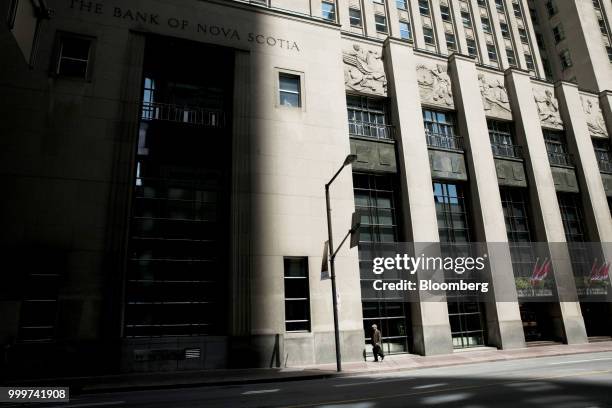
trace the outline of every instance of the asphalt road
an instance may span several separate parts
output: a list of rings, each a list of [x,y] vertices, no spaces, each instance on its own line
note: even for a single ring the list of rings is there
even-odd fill
[[[121,392],[78,396],[68,404],[36,404],[40,408],[57,407],[86,408],[111,407],[225,407],[347,407],[368,408],[383,407],[500,408],[505,407],[612,408],[612,352],[517,360],[418,370],[376,375],[367,375],[339,378],[231,386],[202,387],[164,390]]]

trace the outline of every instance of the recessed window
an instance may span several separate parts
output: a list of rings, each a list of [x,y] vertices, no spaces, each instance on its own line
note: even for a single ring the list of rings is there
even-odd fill
[[[565,39],[564,29],[563,28],[562,24],[558,24],[557,26],[553,27],[553,36],[554,38],[556,43],[558,43],[563,40]]]
[[[430,12],[429,0],[419,0],[418,2],[420,15],[421,14],[424,15],[429,16]]]
[[[528,70],[533,71],[535,70],[534,62],[533,57],[529,54],[524,54],[525,59],[527,68]]]
[[[435,47],[435,40],[433,30],[430,28],[424,27],[423,29],[424,39],[425,43],[429,45],[434,45]]]
[[[322,17],[327,20],[334,21],[335,21],[335,5],[336,4],[324,1],[321,4],[322,13]]]
[[[599,0],[592,0],[593,6],[593,7],[597,9],[601,9],[601,6]]]
[[[605,21],[601,18],[598,18],[598,22],[601,34],[607,35],[608,33],[608,32]]]
[[[513,11],[516,18],[522,18],[522,12],[519,3],[513,3]]]
[[[492,32],[489,18],[485,17],[481,17],[481,20],[483,31],[487,33],[491,33]]]
[[[504,13],[505,9],[504,8],[503,0],[495,0],[495,4],[498,11],[498,12],[503,13]]]
[[[472,21],[469,12],[463,11],[461,13],[462,21],[464,26],[470,28],[472,27]]]
[[[495,45],[491,44],[488,44],[487,47],[488,56],[490,61],[493,62],[497,62],[497,54],[496,50]]]
[[[486,7],[486,0],[477,0],[477,4],[481,7]]]
[[[546,5],[547,10],[549,17],[550,17],[554,16],[557,12],[558,10],[556,4],[554,0],[547,0]]]
[[[407,0],[396,0],[396,5],[398,9],[405,10],[407,9]]]
[[[61,76],[87,79],[90,69],[91,52],[92,44],[92,39],[80,36],[68,34],[61,34],[58,46],[58,55],[55,73]]]
[[[376,31],[380,33],[387,33],[387,24],[386,17],[381,15],[375,15],[375,21]]]
[[[353,27],[362,27],[362,22],[361,11],[358,9],[350,8],[349,11],[349,15],[350,25]]]
[[[279,73],[279,102],[281,106],[290,107],[301,107],[301,80],[299,75],[295,75],[286,73]]]
[[[411,39],[412,37],[411,27],[409,22],[404,21],[400,21],[399,24],[400,33],[400,37],[403,39]]]
[[[610,46],[606,46],[606,49],[608,57],[610,62],[612,62],[612,47]]]
[[[450,22],[452,21],[451,17],[451,13],[449,7],[445,5],[441,5],[440,8],[442,20],[447,21],[445,22]]]
[[[518,28],[519,35],[522,43],[528,44],[529,42],[527,32],[524,28]]]
[[[545,76],[547,80],[552,81],[553,79],[553,74],[552,69],[550,63],[546,58],[542,58],[542,64],[544,71]]]
[[[455,35],[450,33],[446,33],[445,35],[446,43],[448,50],[452,51],[456,51],[457,50],[456,43]]]
[[[566,49],[562,51],[559,55],[561,63],[563,69],[567,69],[573,65],[571,57],[569,50]]]
[[[517,67],[515,55],[514,51],[510,49],[506,49],[506,52],[509,66],[513,67]]]
[[[501,32],[503,37],[508,39],[511,37],[509,27],[507,23],[500,22],[500,26]]]
[[[468,54],[473,57],[478,57],[477,45],[475,40],[473,39],[466,39]]]
[[[295,258],[284,258],[284,281],[285,303],[285,330],[288,332],[306,332],[310,331],[310,305],[309,290],[308,267],[308,257]]]

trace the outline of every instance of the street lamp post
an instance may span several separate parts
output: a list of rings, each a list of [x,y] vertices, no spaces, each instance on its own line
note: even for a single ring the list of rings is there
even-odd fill
[[[332,288],[333,315],[334,321],[334,329],[335,341],[336,357],[337,371],[341,372],[341,356],[339,330],[336,281],[335,268],[335,263],[334,261],[335,255],[333,243],[333,238],[331,214],[330,195],[329,190],[330,186],[344,168],[348,165],[352,163],[357,159],[357,155],[353,154],[349,154],[346,158],[343,164],[330,180],[325,186],[327,217],[328,236],[330,259],[331,282]]]

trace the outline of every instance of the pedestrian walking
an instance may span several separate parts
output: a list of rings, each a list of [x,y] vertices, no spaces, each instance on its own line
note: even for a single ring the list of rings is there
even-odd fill
[[[376,362],[380,361],[378,359],[379,355],[382,362],[384,359],[384,354],[382,348],[382,337],[381,333],[378,329],[376,324],[372,324],[371,343],[373,348],[374,360]]]

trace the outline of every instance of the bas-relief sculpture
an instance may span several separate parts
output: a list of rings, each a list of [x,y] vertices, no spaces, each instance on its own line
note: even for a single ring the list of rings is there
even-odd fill
[[[533,93],[541,123],[548,126],[556,128],[563,128],[563,123],[560,116],[559,105],[552,91],[548,89],[540,91],[534,89]]]
[[[363,49],[361,45],[354,43],[351,49],[343,52],[345,84],[346,88],[360,92],[372,93],[386,96],[387,92],[387,82],[381,55],[380,53],[376,51]]]
[[[509,101],[507,91],[502,81],[495,78],[487,78],[484,73],[479,73],[478,75],[480,90],[486,115],[498,115],[506,117],[511,116],[510,104]]]
[[[431,103],[450,107],[454,106],[454,103],[450,78],[447,72],[447,68],[441,64],[436,64],[436,66],[432,68],[423,64],[418,64],[416,67],[418,83],[422,102]]]
[[[589,131],[592,136],[599,137],[607,137],[608,135],[602,112],[600,107],[598,101],[588,97],[581,95],[581,100],[583,109],[586,116],[587,123]]]

